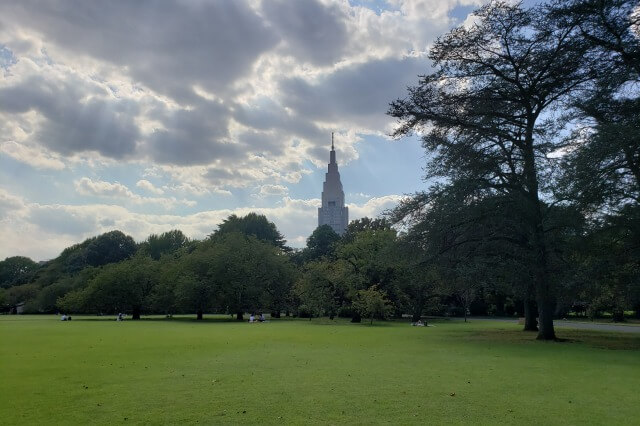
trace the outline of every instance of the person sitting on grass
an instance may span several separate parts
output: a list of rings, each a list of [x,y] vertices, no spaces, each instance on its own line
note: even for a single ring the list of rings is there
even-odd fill
[[[253,323],[255,322],[255,318],[254,314],[251,314],[249,319],[249,323]]]
[[[260,322],[264,322],[265,320],[264,314],[262,313],[260,313],[259,320]]]

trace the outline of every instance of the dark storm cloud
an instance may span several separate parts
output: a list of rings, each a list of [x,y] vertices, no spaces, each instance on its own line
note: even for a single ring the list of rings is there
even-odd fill
[[[248,127],[258,130],[284,130],[287,134],[310,140],[322,138],[326,135],[312,122],[307,119],[307,117],[302,117],[288,111],[280,105],[272,100],[267,99],[263,99],[246,106],[237,105],[234,109],[234,119]]]
[[[229,113],[226,107],[216,102],[200,101],[195,109],[173,111],[159,110],[151,117],[161,122],[164,128],[155,131],[146,139],[146,154],[160,163],[182,165],[207,164],[217,159],[224,159],[228,161],[233,161],[244,157],[246,148],[238,143],[231,143],[228,139],[228,127]]]
[[[385,115],[389,103],[405,92],[407,86],[416,82],[418,74],[425,74],[428,70],[428,61],[425,59],[409,57],[411,58],[377,60],[347,68],[341,69],[313,84],[299,78],[284,79],[280,84],[282,99],[286,100],[288,106],[300,116],[319,121],[338,121],[349,120],[372,129],[383,130],[380,125],[388,121]]]
[[[45,119],[35,135],[38,141],[52,150],[65,155],[77,152],[96,151],[107,157],[122,158],[133,153],[136,148],[136,142],[140,135],[133,119],[138,112],[138,105],[131,101],[105,99],[94,97],[84,100],[88,94],[104,95],[105,91],[78,80],[63,81],[48,81],[39,76],[32,77],[17,85],[0,89],[0,111],[11,114],[19,114],[34,110]]]
[[[281,136],[277,134],[250,130],[239,135],[238,140],[244,144],[253,147],[253,151],[257,154],[265,155],[270,157],[277,156],[281,156],[285,154],[286,144],[282,141]]]
[[[262,8],[266,16],[271,22],[286,44],[285,54],[289,54],[304,61],[317,65],[327,65],[338,61],[348,43],[348,34],[343,13],[336,5],[326,6],[315,0],[298,0],[292,1],[274,0],[264,2]]]
[[[214,168],[209,168],[203,177],[213,185],[219,187],[223,187],[227,186],[234,187],[241,187],[255,180],[255,177],[253,176],[245,170],[241,170],[232,164],[228,164],[229,168],[222,168],[218,167]]]
[[[49,1],[21,0],[14,2],[5,2],[0,8],[0,13],[6,21],[30,28],[42,34],[51,42],[77,53],[88,55],[127,67],[132,76],[157,91],[168,94],[178,100],[192,96],[191,88],[187,83],[196,83],[214,92],[224,92],[233,81],[250,71],[251,65],[261,53],[277,44],[278,38],[249,6],[239,1],[185,2],[158,0],[139,0],[133,1],[117,0],[103,1],[71,0]]]

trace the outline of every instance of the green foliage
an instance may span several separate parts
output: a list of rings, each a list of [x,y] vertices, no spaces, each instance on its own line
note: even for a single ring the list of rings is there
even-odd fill
[[[491,2],[474,13],[478,19],[474,25],[458,27],[437,40],[429,54],[434,63],[434,71],[420,78],[419,85],[409,88],[408,96],[392,103],[389,113],[400,121],[396,136],[418,131],[423,133],[423,145],[429,154],[428,178],[437,178],[441,183],[403,205],[399,220],[415,221],[419,228],[413,232],[420,240],[424,235],[419,230],[426,230],[428,235],[441,234],[445,239],[443,244],[452,254],[447,254],[446,267],[455,269],[460,260],[454,255],[462,251],[465,258],[480,258],[475,265],[486,265],[482,248],[495,249],[515,264],[524,265],[525,297],[530,297],[535,289],[540,321],[539,339],[554,339],[553,317],[556,301],[562,290],[554,278],[554,247],[545,233],[546,203],[541,200],[554,197],[553,176],[559,162],[557,152],[566,147],[566,140],[558,135],[568,128],[566,114],[555,113],[575,100],[591,93],[597,72],[590,48],[578,26],[564,19],[557,19],[554,9],[563,3],[539,4],[527,9],[521,3]],[[449,198],[467,214],[462,216],[452,214],[452,220],[443,220],[443,214],[431,216],[451,225],[440,230],[424,218],[442,197]],[[508,222],[506,227],[480,214],[485,200],[490,204],[497,200]]]
[[[176,303],[181,310],[195,311],[201,318],[203,312],[211,311],[235,313],[241,319],[244,312],[254,312],[271,310],[278,312],[285,308],[294,277],[294,269],[289,259],[280,248],[251,236],[236,232],[229,232],[199,244],[194,251],[181,257],[166,275],[175,279],[175,289]],[[165,292],[164,301],[169,298]],[[160,286],[166,290],[169,286]]]
[[[638,243],[640,239],[640,208],[627,208],[622,214],[608,217],[597,227],[590,234],[574,252],[576,257],[579,286],[576,291],[582,301],[586,301],[588,314],[592,317],[605,310],[613,313],[616,321],[624,320],[623,312],[627,310],[636,309],[640,306],[640,247]]]
[[[0,287],[0,312],[4,312],[8,307],[6,291],[5,289]]]
[[[293,290],[300,302],[301,306],[299,310],[309,314],[311,316],[318,316],[328,315],[332,319],[337,314],[344,289],[341,285],[340,281],[342,277],[336,267],[337,263],[332,263],[327,260],[312,262],[308,262],[304,267],[301,275],[296,282]]]
[[[101,235],[92,240],[88,245],[86,249],[86,260],[88,265],[95,266],[100,266],[105,264],[118,262],[129,258],[136,252],[137,248],[136,244],[132,237],[126,235],[120,231],[112,231]]]
[[[172,230],[159,235],[155,234],[149,236],[146,242],[146,249],[153,260],[159,260],[162,255],[173,253],[184,247],[189,241],[187,237],[179,230]]]
[[[87,287],[71,292],[59,300],[58,307],[62,310],[68,312],[81,312],[106,313],[131,312],[134,319],[138,319],[143,309],[149,306],[152,292],[158,281],[157,275],[151,259],[141,256],[137,256],[128,260],[104,266],[90,282]]]
[[[20,256],[6,257],[4,261],[0,261],[0,288],[6,288],[27,283],[33,276],[38,267],[37,263],[26,257]]]
[[[583,36],[581,42],[593,63],[592,68],[597,69],[592,90],[584,96],[576,97],[574,113],[583,124],[569,137],[570,151],[564,162],[564,176],[560,183],[563,196],[576,202],[582,207],[592,212],[597,211],[608,213],[621,209],[628,205],[637,205],[640,200],[640,145],[638,141],[638,130],[640,123],[640,99],[634,87],[640,82],[640,41],[638,37],[638,26],[640,18],[637,12],[637,2],[629,0],[600,1],[596,0],[572,0],[555,5],[553,17],[566,27],[577,26]]]
[[[266,216],[257,214],[252,212],[243,217],[239,217],[234,214],[230,216],[221,223],[216,231],[210,237],[220,236],[231,233],[241,233],[247,236],[253,236],[257,239],[266,242],[282,249],[286,249],[283,235],[277,229],[276,225],[268,220]]]
[[[307,245],[302,255],[305,261],[313,261],[318,260],[324,257],[329,257],[333,256],[336,244],[340,240],[340,236],[328,225],[323,225],[316,228],[307,240]]]
[[[372,324],[374,317],[384,319],[393,313],[393,304],[388,299],[385,292],[379,290],[377,285],[370,286],[370,288],[358,291],[356,298],[353,303],[354,308],[361,316],[370,318],[370,324]]]
[[[350,267],[350,279],[354,290],[364,289],[376,284],[380,285],[385,291],[392,291],[396,272],[397,261],[396,232],[390,228],[375,230],[367,230],[355,233],[350,239],[345,241],[337,247],[336,253],[337,257],[347,263]]]
[[[7,303],[11,306],[15,306],[21,303],[27,302],[33,299],[38,295],[39,287],[34,284],[21,284],[23,285],[14,286],[7,289],[5,294]]]
[[[349,223],[346,231],[342,238],[344,242],[345,241],[349,242],[353,240],[358,233],[365,231],[390,230],[391,229],[391,225],[385,217],[378,218],[372,219],[368,217],[363,217],[363,218],[354,220]]]

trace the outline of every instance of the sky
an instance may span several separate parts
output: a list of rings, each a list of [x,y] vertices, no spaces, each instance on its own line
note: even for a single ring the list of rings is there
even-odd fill
[[[38,260],[54,259],[64,248],[116,228],[142,242],[151,234],[180,228],[189,238],[203,239],[228,215],[259,212],[275,223],[292,247],[302,247],[317,225],[317,214],[333,131],[338,162],[351,220],[365,216],[374,217],[395,205],[402,196],[423,188],[424,153],[417,138],[391,139],[395,122],[385,114],[390,102],[405,95],[406,88],[431,69],[426,53],[435,39],[452,27],[463,24],[482,0],[109,0],[0,0],[0,258],[19,255]]]

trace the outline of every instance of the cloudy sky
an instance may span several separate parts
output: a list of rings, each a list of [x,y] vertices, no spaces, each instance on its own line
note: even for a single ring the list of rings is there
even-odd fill
[[[351,219],[376,215],[395,204],[400,197],[422,187],[423,153],[416,139],[391,140],[388,136],[395,123],[385,115],[389,102],[403,94],[430,65],[425,53],[438,35],[465,21],[481,0],[163,0],[111,1],[85,0],[0,0],[0,258],[21,254],[39,261],[57,256],[64,247],[116,228],[142,242],[148,235],[178,228],[194,239],[210,234],[221,220],[232,213],[261,212],[276,224],[292,246],[300,248],[317,224],[317,213],[332,131],[336,132],[336,150]]]

